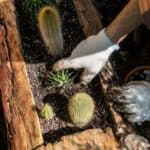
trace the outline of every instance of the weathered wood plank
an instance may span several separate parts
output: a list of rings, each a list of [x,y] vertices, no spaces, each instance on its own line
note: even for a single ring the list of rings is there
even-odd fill
[[[95,34],[102,29],[102,23],[100,19],[99,20],[99,16],[98,13],[96,9],[93,5],[91,0],[73,0],[74,4],[74,6],[75,6],[79,21],[81,25],[86,36],[93,35]]]
[[[15,10],[13,4],[11,0],[1,0],[0,3],[0,80],[1,86],[0,86],[2,93],[2,102],[5,116],[5,120],[7,125],[8,134],[8,138],[10,141],[10,150],[29,150],[43,142],[40,126],[37,114],[34,109],[34,102],[28,79],[24,62],[21,53],[21,45],[16,23]]]
[[[11,124],[10,111],[9,102],[10,98],[12,95],[12,89],[11,76],[12,78],[10,64],[8,61],[9,59],[8,53],[7,42],[5,40],[5,36],[6,32],[5,30],[5,26],[4,26],[2,21],[0,21],[0,82],[1,98],[2,102],[0,103],[3,105],[4,113],[4,117],[6,124],[7,132],[9,129],[9,125]],[[10,142],[10,137],[12,137],[8,134],[7,133],[7,138],[9,142],[8,143]],[[6,51],[3,51],[4,50]]]

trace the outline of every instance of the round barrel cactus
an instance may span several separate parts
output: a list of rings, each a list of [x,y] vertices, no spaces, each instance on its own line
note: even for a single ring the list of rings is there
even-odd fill
[[[94,110],[95,106],[94,101],[92,97],[86,93],[84,93],[80,92],[82,93],[77,93],[72,96],[69,101],[68,110],[69,108],[69,114],[72,121],[77,127],[83,127],[87,125],[91,120],[93,118]]]
[[[40,114],[41,114],[42,117],[48,120],[52,119],[54,116],[54,112],[52,106],[48,104],[45,104],[41,110]]]

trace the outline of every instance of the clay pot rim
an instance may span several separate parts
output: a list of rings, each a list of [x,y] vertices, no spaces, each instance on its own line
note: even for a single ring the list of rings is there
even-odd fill
[[[143,70],[150,70],[150,65],[142,65],[144,66],[140,66],[133,69],[129,72],[127,74],[124,79],[125,84],[126,83],[130,80],[128,79],[137,72]]]

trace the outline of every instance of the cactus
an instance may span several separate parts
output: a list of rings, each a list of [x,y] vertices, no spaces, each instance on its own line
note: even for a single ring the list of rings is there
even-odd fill
[[[54,114],[52,106],[48,104],[45,104],[41,110],[40,115],[44,118],[48,120],[52,119],[54,116]]]
[[[53,73],[51,71],[49,75],[48,73],[48,80],[51,84],[52,86],[59,87],[64,87],[68,86],[73,83],[75,77],[74,72],[69,72],[69,70],[63,70]]]
[[[68,110],[69,108],[69,114],[72,121],[76,126],[81,128],[82,127],[86,126],[91,120],[93,117],[95,105],[92,97],[86,93],[84,93],[80,92],[82,93],[77,93],[72,96],[69,101]]]
[[[63,49],[63,39],[61,26],[61,22],[59,14],[57,8],[53,6],[44,6],[40,11],[38,17],[39,26],[41,33],[43,39],[48,49],[48,54],[55,55],[60,54]]]

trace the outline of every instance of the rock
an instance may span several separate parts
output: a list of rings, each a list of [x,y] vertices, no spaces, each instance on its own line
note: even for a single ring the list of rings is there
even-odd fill
[[[104,130],[106,131],[99,129],[91,129],[78,133],[77,133],[63,137],[61,138],[60,142],[55,143],[53,144],[49,144],[46,146],[44,146],[37,149],[40,150],[117,150],[118,145],[113,134],[111,129],[109,128],[108,128]]]
[[[140,124],[144,122],[145,121],[150,121],[150,109],[149,111],[150,105],[150,83],[145,81],[131,81],[121,87],[114,87],[110,90],[112,90],[112,96],[111,96],[113,100],[113,106],[116,111],[124,115],[124,116],[129,122],[134,123]]]
[[[122,145],[121,149],[124,150],[149,150],[150,146],[150,142],[149,144],[148,140],[141,136],[137,135],[133,133],[132,134],[128,134],[128,135],[121,139],[121,145]]]

